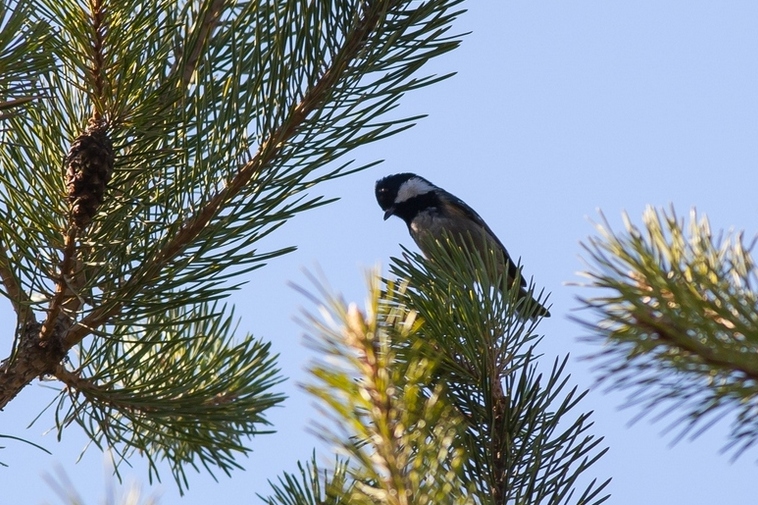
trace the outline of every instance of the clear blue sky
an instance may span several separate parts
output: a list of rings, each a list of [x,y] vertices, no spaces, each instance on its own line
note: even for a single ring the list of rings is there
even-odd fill
[[[582,388],[593,387],[590,364],[578,359],[594,350],[577,340],[585,331],[566,317],[578,306],[575,296],[589,293],[564,283],[578,280],[580,242],[594,231],[589,222],[601,208],[615,225],[625,209],[638,224],[645,205],[674,206],[682,216],[693,206],[710,217],[713,228],[744,229],[750,238],[758,231],[758,1],[669,1],[609,2],[599,1],[570,2],[467,2],[468,12],[456,24],[456,32],[470,32],[460,49],[434,62],[427,70],[437,73],[458,71],[454,78],[405,97],[403,115],[430,114],[411,131],[352,153],[359,161],[387,160],[368,171],[319,188],[340,202],[297,218],[265,242],[268,248],[296,244],[300,250],[248,275],[249,282],[233,299],[242,318],[240,329],[272,341],[285,375],[292,378],[284,387],[291,398],[269,416],[279,433],[250,441],[255,453],[241,463],[247,468],[215,482],[205,474],[190,474],[190,491],[181,501],[168,471],[163,484],[152,487],[164,504],[255,503],[254,493],[268,494],[267,480],[294,469],[296,460],[308,458],[317,439],[306,430],[316,416],[310,399],[297,389],[309,356],[301,341],[303,330],[291,320],[307,302],[287,285],[288,281],[305,282],[300,268],[319,264],[334,287],[351,300],[364,300],[363,269],[379,264],[386,267],[389,257],[411,241],[401,220],[384,221],[372,195],[374,180],[391,172],[415,171],[464,199],[485,218],[514,256],[521,256],[527,274],[552,293],[553,317],[542,324],[546,357],[571,353],[572,380]],[[588,474],[602,478],[613,476],[611,504],[741,504],[757,502],[756,449],[734,463],[718,451],[726,441],[726,419],[697,440],[670,447],[671,436],[660,435],[667,423],[627,425],[638,410],[619,410],[625,397],[593,390],[583,403],[584,410],[594,410],[594,433],[605,437],[611,450]],[[86,442],[75,426],[66,430],[61,444],[44,431],[54,423],[46,414],[31,430],[23,430],[51,396],[36,382],[2,412],[2,432],[26,437],[52,450],[52,456],[11,441],[0,457],[10,468],[0,469],[1,503],[34,504],[60,502],[41,477],[63,467],[88,504],[100,503],[108,480],[100,452],[90,449],[79,464],[73,464]],[[134,469],[124,468],[126,481],[148,482],[144,462],[133,459]],[[7,352],[11,338],[8,324],[3,342]],[[321,461],[331,461],[327,450],[320,449]],[[3,306],[4,321],[11,321],[8,306]]]

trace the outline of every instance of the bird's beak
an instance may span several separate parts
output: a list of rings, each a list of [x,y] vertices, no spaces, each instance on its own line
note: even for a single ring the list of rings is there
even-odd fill
[[[386,220],[391,216],[393,215],[395,210],[394,206],[391,207],[385,211],[383,219]]]

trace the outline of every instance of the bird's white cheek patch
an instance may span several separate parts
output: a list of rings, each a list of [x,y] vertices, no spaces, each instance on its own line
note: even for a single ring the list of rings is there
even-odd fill
[[[435,187],[422,179],[416,178],[411,178],[402,184],[399,189],[394,203],[400,203],[420,195],[433,191]]]

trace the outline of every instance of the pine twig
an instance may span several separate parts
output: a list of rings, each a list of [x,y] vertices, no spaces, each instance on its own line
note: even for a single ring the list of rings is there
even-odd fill
[[[0,241],[0,278],[4,286],[9,299],[17,316],[19,323],[22,324],[26,321],[30,314],[31,299],[24,291],[18,282],[18,280],[10,268],[11,261],[7,251]]]
[[[56,281],[56,293],[51,303],[45,320],[42,325],[39,337],[41,341],[49,340],[54,330],[60,322],[67,325],[70,321],[69,313],[78,309],[77,297],[69,283],[69,278],[72,282],[79,274],[75,272],[77,250],[76,245],[76,239],[78,228],[71,226],[67,232],[64,241],[63,257],[61,263],[59,277]]]
[[[223,12],[224,0],[213,0],[209,8],[205,10],[203,19],[200,22],[200,30],[196,42],[181,68],[182,73],[182,77],[181,81],[183,89],[187,87],[191,81],[194,74],[197,69],[202,51],[206,46],[219,22]],[[180,63],[181,59],[177,57],[177,65]]]
[[[103,109],[105,108],[104,101],[106,97],[106,87],[107,77],[105,73],[106,68],[106,64],[104,52],[105,39],[108,28],[106,17],[107,12],[102,0],[89,0],[90,13],[91,17],[90,20],[94,37],[92,41],[92,65],[90,69],[93,88],[92,92],[95,99],[95,107],[92,118],[99,123],[102,119]]]
[[[655,335],[661,340],[693,356],[697,356],[703,363],[715,369],[741,372],[748,379],[758,382],[758,364],[751,360],[738,359],[741,356],[725,356],[699,340],[686,336],[686,329],[678,327],[673,321],[667,321],[648,312],[644,314],[640,311],[635,311],[634,317],[637,325]]]

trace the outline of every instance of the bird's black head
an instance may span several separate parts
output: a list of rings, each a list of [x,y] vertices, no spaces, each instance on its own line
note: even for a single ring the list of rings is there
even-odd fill
[[[377,181],[375,189],[376,197],[380,207],[385,211],[384,220],[388,219],[392,215],[396,215],[408,222],[413,219],[418,211],[430,204],[427,200],[436,198],[436,192],[438,188],[425,179],[412,173],[401,173],[388,176]]]

